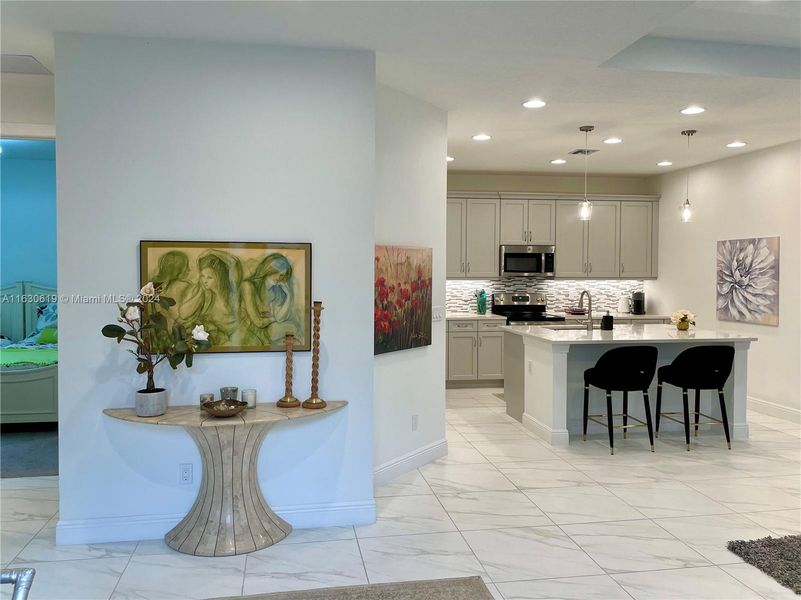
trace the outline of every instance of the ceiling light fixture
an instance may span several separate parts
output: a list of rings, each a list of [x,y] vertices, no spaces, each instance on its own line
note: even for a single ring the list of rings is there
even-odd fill
[[[657,163],[657,166],[664,167],[671,166],[674,164],[670,161],[661,161]]]
[[[536,98],[532,98],[522,103],[522,106],[526,108],[533,109],[541,108],[546,106],[546,102],[540,99]]]
[[[456,159],[454,157],[450,156],[446,156],[446,162],[452,162]]]
[[[681,132],[682,135],[687,136],[687,154],[688,162],[686,178],[686,188],[685,201],[681,206],[681,213],[680,213],[682,222],[689,222],[692,218],[693,211],[689,199],[689,185],[690,167],[689,163],[690,149],[690,139],[698,130],[685,130]]]
[[[696,115],[705,112],[705,110],[703,107],[692,105],[681,110],[680,113],[686,115]]]
[[[747,145],[747,143],[740,141],[734,141],[726,145],[726,147],[731,148],[739,148],[743,147]]]
[[[491,139],[491,135],[484,133],[479,133],[471,137],[475,141],[487,141]]]
[[[567,161],[564,159],[560,158],[549,161],[551,164],[558,165],[566,164]]]
[[[593,207],[591,202],[589,201],[587,191],[588,169],[587,161],[589,152],[588,143],[588,134],[596,128],[591,125],[580,126],[579,131],[585,133],[584,158],[584,196],[583,201],[579,203],[579,219],[583,221],[587,221],[591,220]]]
[[[609,144],[618,144],[622,142],[622,139],[621,139],[617,137],[611,137],[604,140],[604,143]]]

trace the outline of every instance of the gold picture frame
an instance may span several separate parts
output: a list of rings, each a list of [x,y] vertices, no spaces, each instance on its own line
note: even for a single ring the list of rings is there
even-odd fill
[[[307,351],[311,349],[311,287],[312,245],[307,243],[167,241],[144,241],[140,242],[140,286],[150,281],[162,283],[161,294],[177,301],[166,317],[190,329],[201,323],[209,334],[210,348],[203,352],[214,353],[237,352],[283,352],[285,335],[290,332],[295,338],[294,350]]]

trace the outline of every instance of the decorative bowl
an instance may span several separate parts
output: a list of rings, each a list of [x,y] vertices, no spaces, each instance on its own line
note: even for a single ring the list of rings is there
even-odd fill
[[[216,400],[218,401],[208,402],[201,405],[202,410],[215,417],[231,417],[243,411],[247,406],[247,402],[235,400]]]

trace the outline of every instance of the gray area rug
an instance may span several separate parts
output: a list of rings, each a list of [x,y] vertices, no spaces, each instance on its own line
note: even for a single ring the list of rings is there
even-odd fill
[[[739,540],[728,542],[727,548],[748,563],[756,567],[777,581],[797,594],[801,595],[801,534],[776,538],[769,537],[748,541]]]
[[[42,476],[58,475],[58,433],[56,424],[35,426],[35,430],[25,429],[20,429],[21,426],[4,426],[0,434],[0,477],[5,478]]]
[[[275,593],[226,598],[217,600],[384,600],[492,600],[492,596],[480,577],[460,578],[366,585]]]

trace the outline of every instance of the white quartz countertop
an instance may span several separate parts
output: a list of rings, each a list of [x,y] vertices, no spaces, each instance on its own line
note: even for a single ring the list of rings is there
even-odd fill
[[[610,315],[614,317],[615,320],[619,319],[634,320],[653,320],[657,319],[662,320],[669,320],[672,315],[650,314],[642,314],[620,313],[610,311]],[[565,317],[566,320],[585,320],[587,315],[572,315],[561,312],[554,312],[548,311],[549,313]],[[600,319],[606,315],[606,311],[594,311],[592,317],[594,319]]]
[[[596,328],[591,333],[583,329],[566,329],[558,330],[540,326],[503,326],[498,328],[506,332],[526,337],[530,337],[546,343],[570,345],[577,344],[631,344],[654,343],[686,343],[696,341],[700,343],[757,341],[757,338],[733,333],[692,328],[688,331],[678,331],[673,324],[633,324],[631,325],[616,325],[612,331],[603,331]]]
[[[446,320],[495,320],[506,321],[505,317],[493,314],[489,312],[483,316],[476,313],[458,312],[446,312]]]

